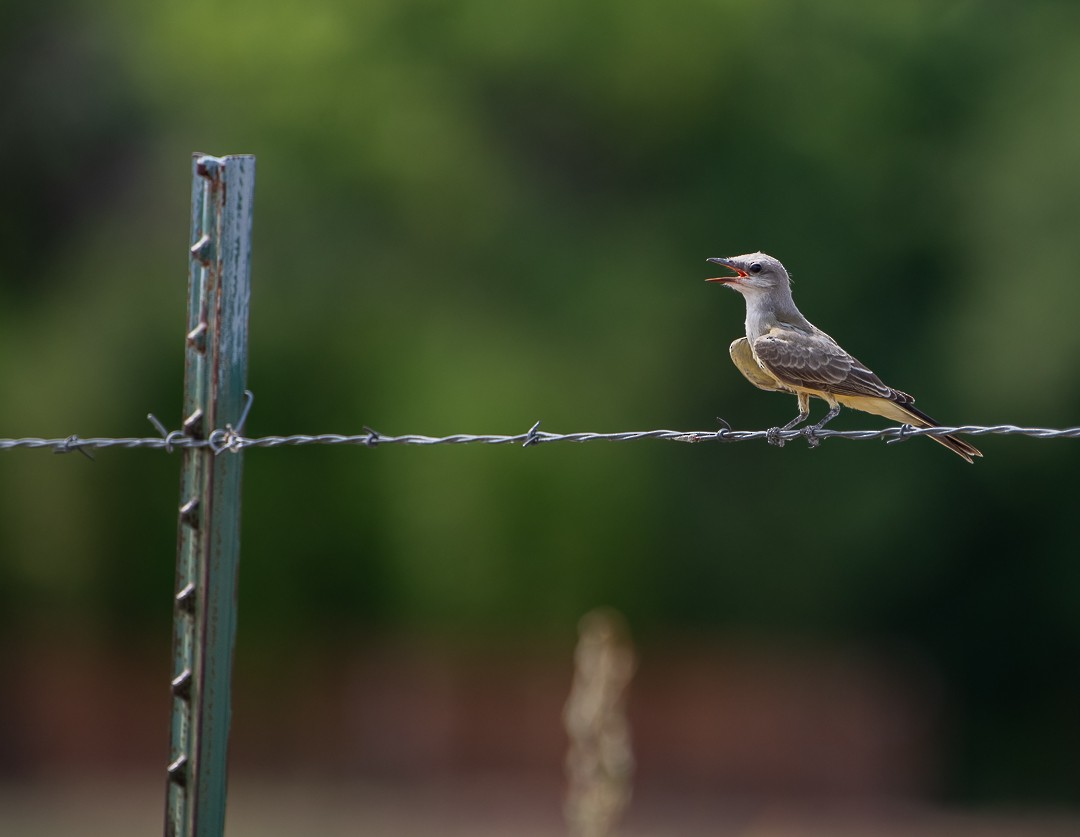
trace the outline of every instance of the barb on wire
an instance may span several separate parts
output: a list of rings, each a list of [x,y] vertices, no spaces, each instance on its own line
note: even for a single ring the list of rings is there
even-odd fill
[[[522,447],[528,447],[537,443],[539,438],[539,429],[541,422],[539,419],[536,423],[534,423],[526,435],[525,441],[522,443]]]
[[[53,454],[62,454],[77,451],[93,461],[93,455],[86,448],[83,441],[77,435],[73,435],[66,438],[63,443],[53,449]]]
[[[386,435],[364,425],[362,434],[304,434],[246,437],[230,425],[213,431],[204,438],[197,438],[178,430],[170,431],[151,413],[148,417],[160,436],[140,438],[85,438],[73,435],[63,438],[0,438],[0,451],[19,448],[50,449],[57,453],[79,452],[89,456],[92,449],[121,448],[140,448],[159,449],[171,453],[177,448],[210,447],[215,453],[238,452],[248,448],[272,448],[288,446],[333,445],[380,447],[387,445],[418,445],[509,444],[527,447],[556,442],[635,441],[646,439],[692,443],[711,442],[732,442],[806,439],[810,442],[836,438],[857,441],[883,439],[890,443],[906,441],[916,436],[989,435],[1022,436],[1043,439],[1080,438],[1080,427],[1058,429],[1004,425],[968,425],[921,428],[905,425],[869,430],[804,430],[734,430],[724,421],[720,430],[684,431],[663,429],[643,431],[554,433],[539,430],[539,421],[526,432],[512,435],[482,434],[460,434],[433,436],[416,434]],[[236,427],[240,429],[250,407],[250,399]]]
[[[911,437],[911,432],[917,429],[912,424],[904,423],[898,427],[896,437],[886,441],[886,444],[893,444],[905,442]]]
[[[235,434],[241,433],[247,420],[254,401],[253,391],[245,389],[243,394],[244,400],[244,405],[242,409],[240,417],[235,426]]]

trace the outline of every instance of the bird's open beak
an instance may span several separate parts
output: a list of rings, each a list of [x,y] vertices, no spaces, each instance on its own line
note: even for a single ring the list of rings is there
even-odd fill
[[[730,275],[705,279],[705,281],[731,285],[738,284],[740,279],[745,278],[748,274],[731,262],[731,260],[724,258],[717,257],[707,259],[707,262],[723,265],[736,273]]]

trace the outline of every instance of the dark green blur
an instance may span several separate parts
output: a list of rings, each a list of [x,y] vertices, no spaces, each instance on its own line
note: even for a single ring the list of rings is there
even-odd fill
[[[147,3],[112,2],[10,10],[0,36],[2,203],[0,222],[0,437],[152,436],[147,411],[179,426],[191,151],[258,155],[249,383],[256,396],[248,433],[520,433],[540,418],[549,432],[716,428],[766,429],[795,415],[795,399],[755,391],[728,362],[727,344],[742,332],[743,300],[701,280],[713,274],[704,259],[762,249],[786,262],[802,312],[943,423],[1080,425],[1080,8],[1062,3],[557,2]],[[277,449],[246,453],[239,652],[265,657],[387,633],[569,641],[578,616],[600,602],[622,609],[639,640],[734,631],[912,655],[934,671],[953,709],[942,798],[971,802],[1075,803],[1080,682],[1080,563],[1076,538],[1080,442],[995,437],[976,442],[986,457],[971,466],[926,440],[806,445],[637,443],[508,447]],[[178,458],[151,451],[98,451],[95,462],[38,451],[0,452],[0,628],[9,639],[33,631],[142,632],[167,648],[175,540]],[[833,428],[880,427],[881,419],[845,412]]]

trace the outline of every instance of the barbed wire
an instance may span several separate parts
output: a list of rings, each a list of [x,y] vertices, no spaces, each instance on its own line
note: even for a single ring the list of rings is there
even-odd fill
[[[869,430],[837,430],[808,428],[789,430],[735,430],[725,424],[719,430],[685,431],[662,429],[644,431],[553,433],[539,430],[540,422],[536,422],[527,432],[509,435],[491,434],[458,434],[435,436],[415,434],[387,435],[365,426],[361,434],[302,434],[253,437],[243,435],[229,426],[215,430],[202,439],[179,431],[169,431],[151,414],[149,418],[162,435],[151,437],[88,437],[0,439],[0,450],[20,449],[50,449],[55,453],[81,452],[89,456],[91,450],[117,448],[147,448],[172,452],[177,449],[210,448],[214,453],[237,452],[250,448],[270,448],[315,445],[336,445],[374,447],[389,445],[412,445],[419,446],[481,444],[491,445],[508,444],[526,447],[557,442],[582,443],[596,441],[622,442],[648,439],[689,443],[765,441],[779,445],[801,438],[814,446],[827,439],[865,440],[882,439],[889,443],[902,442],[914,437],[955,435],[984,436],[989,435],[1024,436],[1043,439],[1080,438],[1080,427],[1058,429],[1019,426],[1009,424],[985,426],[967,425],[921,428],[905,425]]]

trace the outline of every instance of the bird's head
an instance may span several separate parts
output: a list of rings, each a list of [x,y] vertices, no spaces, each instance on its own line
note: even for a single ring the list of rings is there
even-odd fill
[[[705,281],[723,284],[743,294],[768,292],[778,288],[789,288],[790,279],[786,270],[779,260],[760,252],[726,258],[717,257],[707,259],[708,262],[722,265],[734,272],[732,274],[708,279]]]

